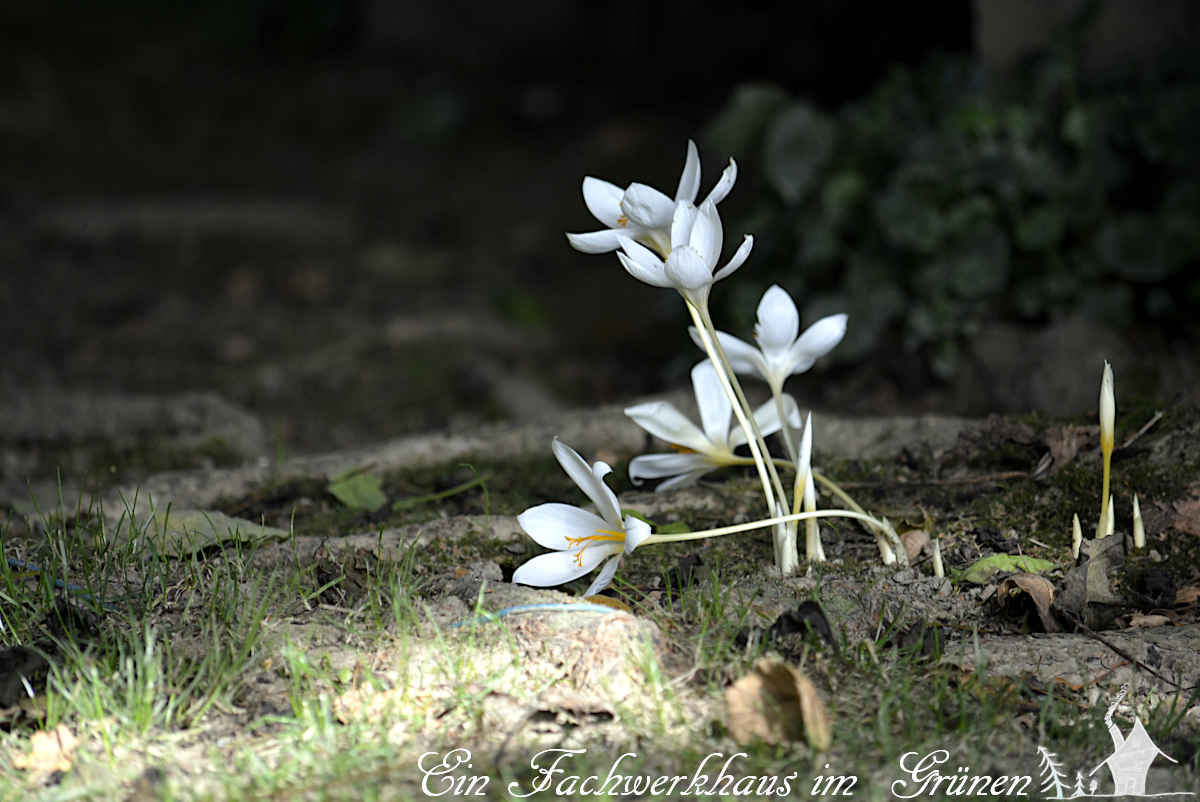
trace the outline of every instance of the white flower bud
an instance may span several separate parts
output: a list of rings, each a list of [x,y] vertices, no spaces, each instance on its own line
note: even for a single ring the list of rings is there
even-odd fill
[[[1113,385],[1113,376],[1110,364],[1105,360],[1099,399],[1099,415],[1101,446],[1105,453],[1111,453],[1114,446],[1115,410],[1115,401]]]
[[[1133,531],[1134,547],[1138,549],[1145,549],[1145,536],[1144,523],[1141,514],[1137,495],[1135,493],[1133,501]]]

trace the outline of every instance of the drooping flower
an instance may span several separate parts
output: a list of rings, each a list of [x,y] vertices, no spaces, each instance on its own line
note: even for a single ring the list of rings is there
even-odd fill
[[[744,263],[753,246],[753,236],[747,235],[727,264],[714,272],[723,247],[723,229],[715,204],[709,198],[698,209],[685,199],[676,203],[670,225],[670,249],[665,261],[648,248],[625,235],[617,235],[622,251],[617,252],[621,263],[633,277],[655,286],[676,288],[695,308],[705,309],[712,284],[730,275]]]
[[[553,451],[563,469],[596,507],[596,513],[563,503],[548,503],[529,508],[518,516],[518,523],[538,544],[555,551],[534,558],[521,565],[513,575],[513,582],[540,587],[560,585],[586,575],[607,559],[601,571],[583,596],[596,595],[610,584],[623,555],[630,553],[651,535],[649,525],[633,516],[622,517],[616,496],[603,480],[612,470],[608,464],[598,460],[591,466],[572,448],[555,438],[552,445]]]
[[[844,313],[823,317],[799,334],[799,316],[795,303],[787,292],[774,284],[764,294],[757,309],[757,321],[754,334],[759,346],[755,347],[740,339],[719,330],[717,336],[735,373],[756,375],[767,381],[773,392],[779,392],[788,376],[808,371],[816,360],[834,348],[844,337],[848,317]],[[693,327],[689,329],[693,340],[702,347],[699,332]]]
[[[700,186],[700,163],[695,143],[689,140],[685,164],[673,201],[663,193],[645,184],[633,182],[624,190],[609,182],[592,177],[584,178],[582,188],[585,202],[589,210],[606,228],[600,231],[581,234],[566,234],[574,249],[587,253],[606,253],[620,249],[619,236],[624,236],[665,254],[670,251],[670,229],[676,203],[680,201],[695,202]],[[732,159],[706,200],[716,204],[726,197],[736,181],[736,164]]]
[[[637,485],[645,479],[671,477],[657,486],[656,491],[663,491],[692,484],[705,474],[723,466],[745,463],[746,459],[736,455],[733,450],[747,441],[740,426],[731,426],[732,405],[722,389],[713,362],[706,360],[693,367],[692,380],[702,425],[698,427],[669,402],[648,402],[628,408],[624,412],[649,433],[669,443],[678,452],[649,454],[636,457],[630,463],[630,478]],[[777,404],[770,400],[755,411],[754,417],[764,437],[780,430]],[[792,400],[788,415],[799,418]]]

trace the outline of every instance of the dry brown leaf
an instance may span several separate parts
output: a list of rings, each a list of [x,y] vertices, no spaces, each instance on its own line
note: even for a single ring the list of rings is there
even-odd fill
[[[1129,624],[1129,628],[1139,628],[1160,626],[1171,623],[1171,619],[1167,616],[1159,614],[1135,614],[1130,617]]]
[[[71,767],[75,751],[78,746],[79,741],[65,724],[59,724],[55,730],[49,732],[43,731],[36,732],[31,736],[29,752],[25,754],[18,753],[12,756],[12,763],[15,768],[39,772],[51,773],[57,771],[67,771]]]
[[[910,562],[914,561],[929,542],[930,538],[928,532],[920,529],[914,529],[903,533],[900,538]]]
[[[1200,586],[1194,585],[1190,585],[1177,589],[1175,600],[1175,605],[1187,605],[1196,603],[1200,598]]]
[[[595,595],[584,598],[584,602],[609,607],[624,612],[632,614],[632,610],[625,604],[619,600],[608,596]]]
[[[1054,473],[1066,466],[1073,460],[1081,449],[1095,447],[1098,443],[1099,429],[1097,425],[1084,426],[1076,425],[1062,425],[1048,428],[1044,433],[1043,442],[1049,450],[1052,460],[1050,471]]]
[[[1177,530],[1190,534],[1200,536],[1200,496],[1195,495],[1190,498],[1173,502],[1174,519],[1170,524]]]
[[[1007,604],[1013,595],[1026,594],[1033,602],[1044,630],[1051,633],[1061,631],[1051,611],[1051,605],[1054,599],[1054,585],[1044,577],[1035,574],[1023,573],[1007,577],[1000,584],[998,590],[998,599],[1002,605]]]
[[[726,690],[729,731],[737,742],[746,743],[759,740],[772,744],[806,740],[815,751],[827,751],[832,741],[832,721],[813,684],[804,673],[783,662],[763,658],[753,669]]]

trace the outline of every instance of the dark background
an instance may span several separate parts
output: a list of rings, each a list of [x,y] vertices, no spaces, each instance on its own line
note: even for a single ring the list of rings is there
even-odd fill
[[[0,13],[0,334],[5,342],[0,384],[9,399],[85,393],[156,395],[210,390],[261,419],[277,454],[367,443],[400,434],[499,419],[532,419],[558,408],[623,400],[681,385],[694,360],[678,298],[628,279],[614,257],[577,255],[562,234],[596,228],[578,192],[584,174],[674,190],[688,137],[698,137],[745,81],[769,81],[831,113],[863,95],[900,65],[918,65],[938,54],[965,54],[990,71],[1010,70],[1051,41],[1051,32],[1085,5],[1079,2],[761,3],[706,7],[683,3],[419,3],[318,0],[172,4],[129,2],[9,4]],[[888,354],[795,380],[796,395],[842,411],[982,413],[1002,407],[1031,409],[1038,398],[1017,396],[995,405],[992,388],[930,376],[919,356]],[[1186,2],[1096,4],[1100,20],[1082,49],[1084,68],[1094,75],[1146,68],[1195,46],[1197,15]],[[730,243],[763,180],[744,168],[735,192],[721,207]],[[1155,339],[1167,371],[1186,387],[1192,352]],[[705,193],[730,154],[702,147]],[[1128,331],[1082,337],[1090,346],[1116,336],[1114,349],[1138,353]],[[753,282],[754,257],[732,281]]]

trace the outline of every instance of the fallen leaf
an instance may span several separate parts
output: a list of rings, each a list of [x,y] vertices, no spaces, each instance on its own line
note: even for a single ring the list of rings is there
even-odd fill
[[[49,732],[43,731],[35,732],[30,739],[30,746],[28,754],[19,753],[12,756],[13,767],[32,771],[51,773],[57,771],[67,771],[71,767],[75,751],[78,746],[79,741],[65,724],[59,724],[55,730]]]
[[[1043,442],[1049,450],[1051,461],[1049,472],[1054,473],[1067,466],[1076,456],[1081,449],[1092,448],[1098,445],[1099,429],[1097,425],[1084,426],[1076,425],[1062,425],[1048,428],[1044,433]]]
[[[998,589],[998,598],[1002,606],[1008,604],[1013,597],[1023,593],[1033,601],[1040,621],[1045,632],[1052,633],[1060,631],[1058,624],[1051,611],[1051,607],[1054,597],[1054,588],[1051,582],[1045,578],[1034,574],[1023,573],[1008,577],[1001,582]]]
[[[326,488],[339,502],[351,509],[374,512],[383,507],[388,500],[382,490],[382,481],[380,477],[365,473],[354,473],[334,479]]]
[[[585,602],[607,607],[631,614],[634,613],[627,605],[615,598],[601,595],[593,595],[584,598]]]
[[[1174,605],[1184,605],[1195,604],[1200,598],[1200,586],[1194,585],[1190,585],[1177,589]]]
[[[1129,624],[1129,628],[1139,628],[1160,626],[1171,623],[1171,619],[1165,615],[1157,614],[1135,614],[1130,617]]]
[[[1125,550],[1123,538],[1118,537],[1108,537],[1097,540],[1089,539],[1082,541],[1080,549],[1080,564],[1069,568],[1060,583],[1053,605],[1056,612],[1070,620],[1079,619],[1093,629],[1103,628],[1112,609],[1123,604],[1124,600],[1113,592],[1114,581],[1112,577],[1118,574],[1125,561]]]
[[[804,634],[811,632],[827,643],[833,650],[835,654],[840,654],[838,643],[833,633],[832,627],[822,607],[818,602],[808,600],[801,603],[793,610],[788,610],[779,615],[767,630],[769,638],[778,638],[794,634]]]
[[[832,740],[832,725],[830,716],[812,683],[803,672],[781,661],[762,659],[745,675],[726,690],[729,731],[736,741],[745,744],[756,740],[776,744],[806,740],[815,751],[828,751]]]
[[[914,529],[903,533],[900,537],[901,541],[904,546],[909,562],[914,561],[921,552],[921,550],[930,542],[930,536],[926,531],[919,529]]]
[[[1047,560],[1021,555],[993,554],[976,561],[961,572],[959,576],[962,580],[975,584],[986,584],[991,577],[997,573],[1004,572],[1014,572],[1039,573],[1047,571],[1055,567],[1055,563]]]
[[[1170,524],[1177,530],[1193,535],[1200,536],[1200,496],[1195,496],[1191,498],[1173,502],[1174,519]]]

